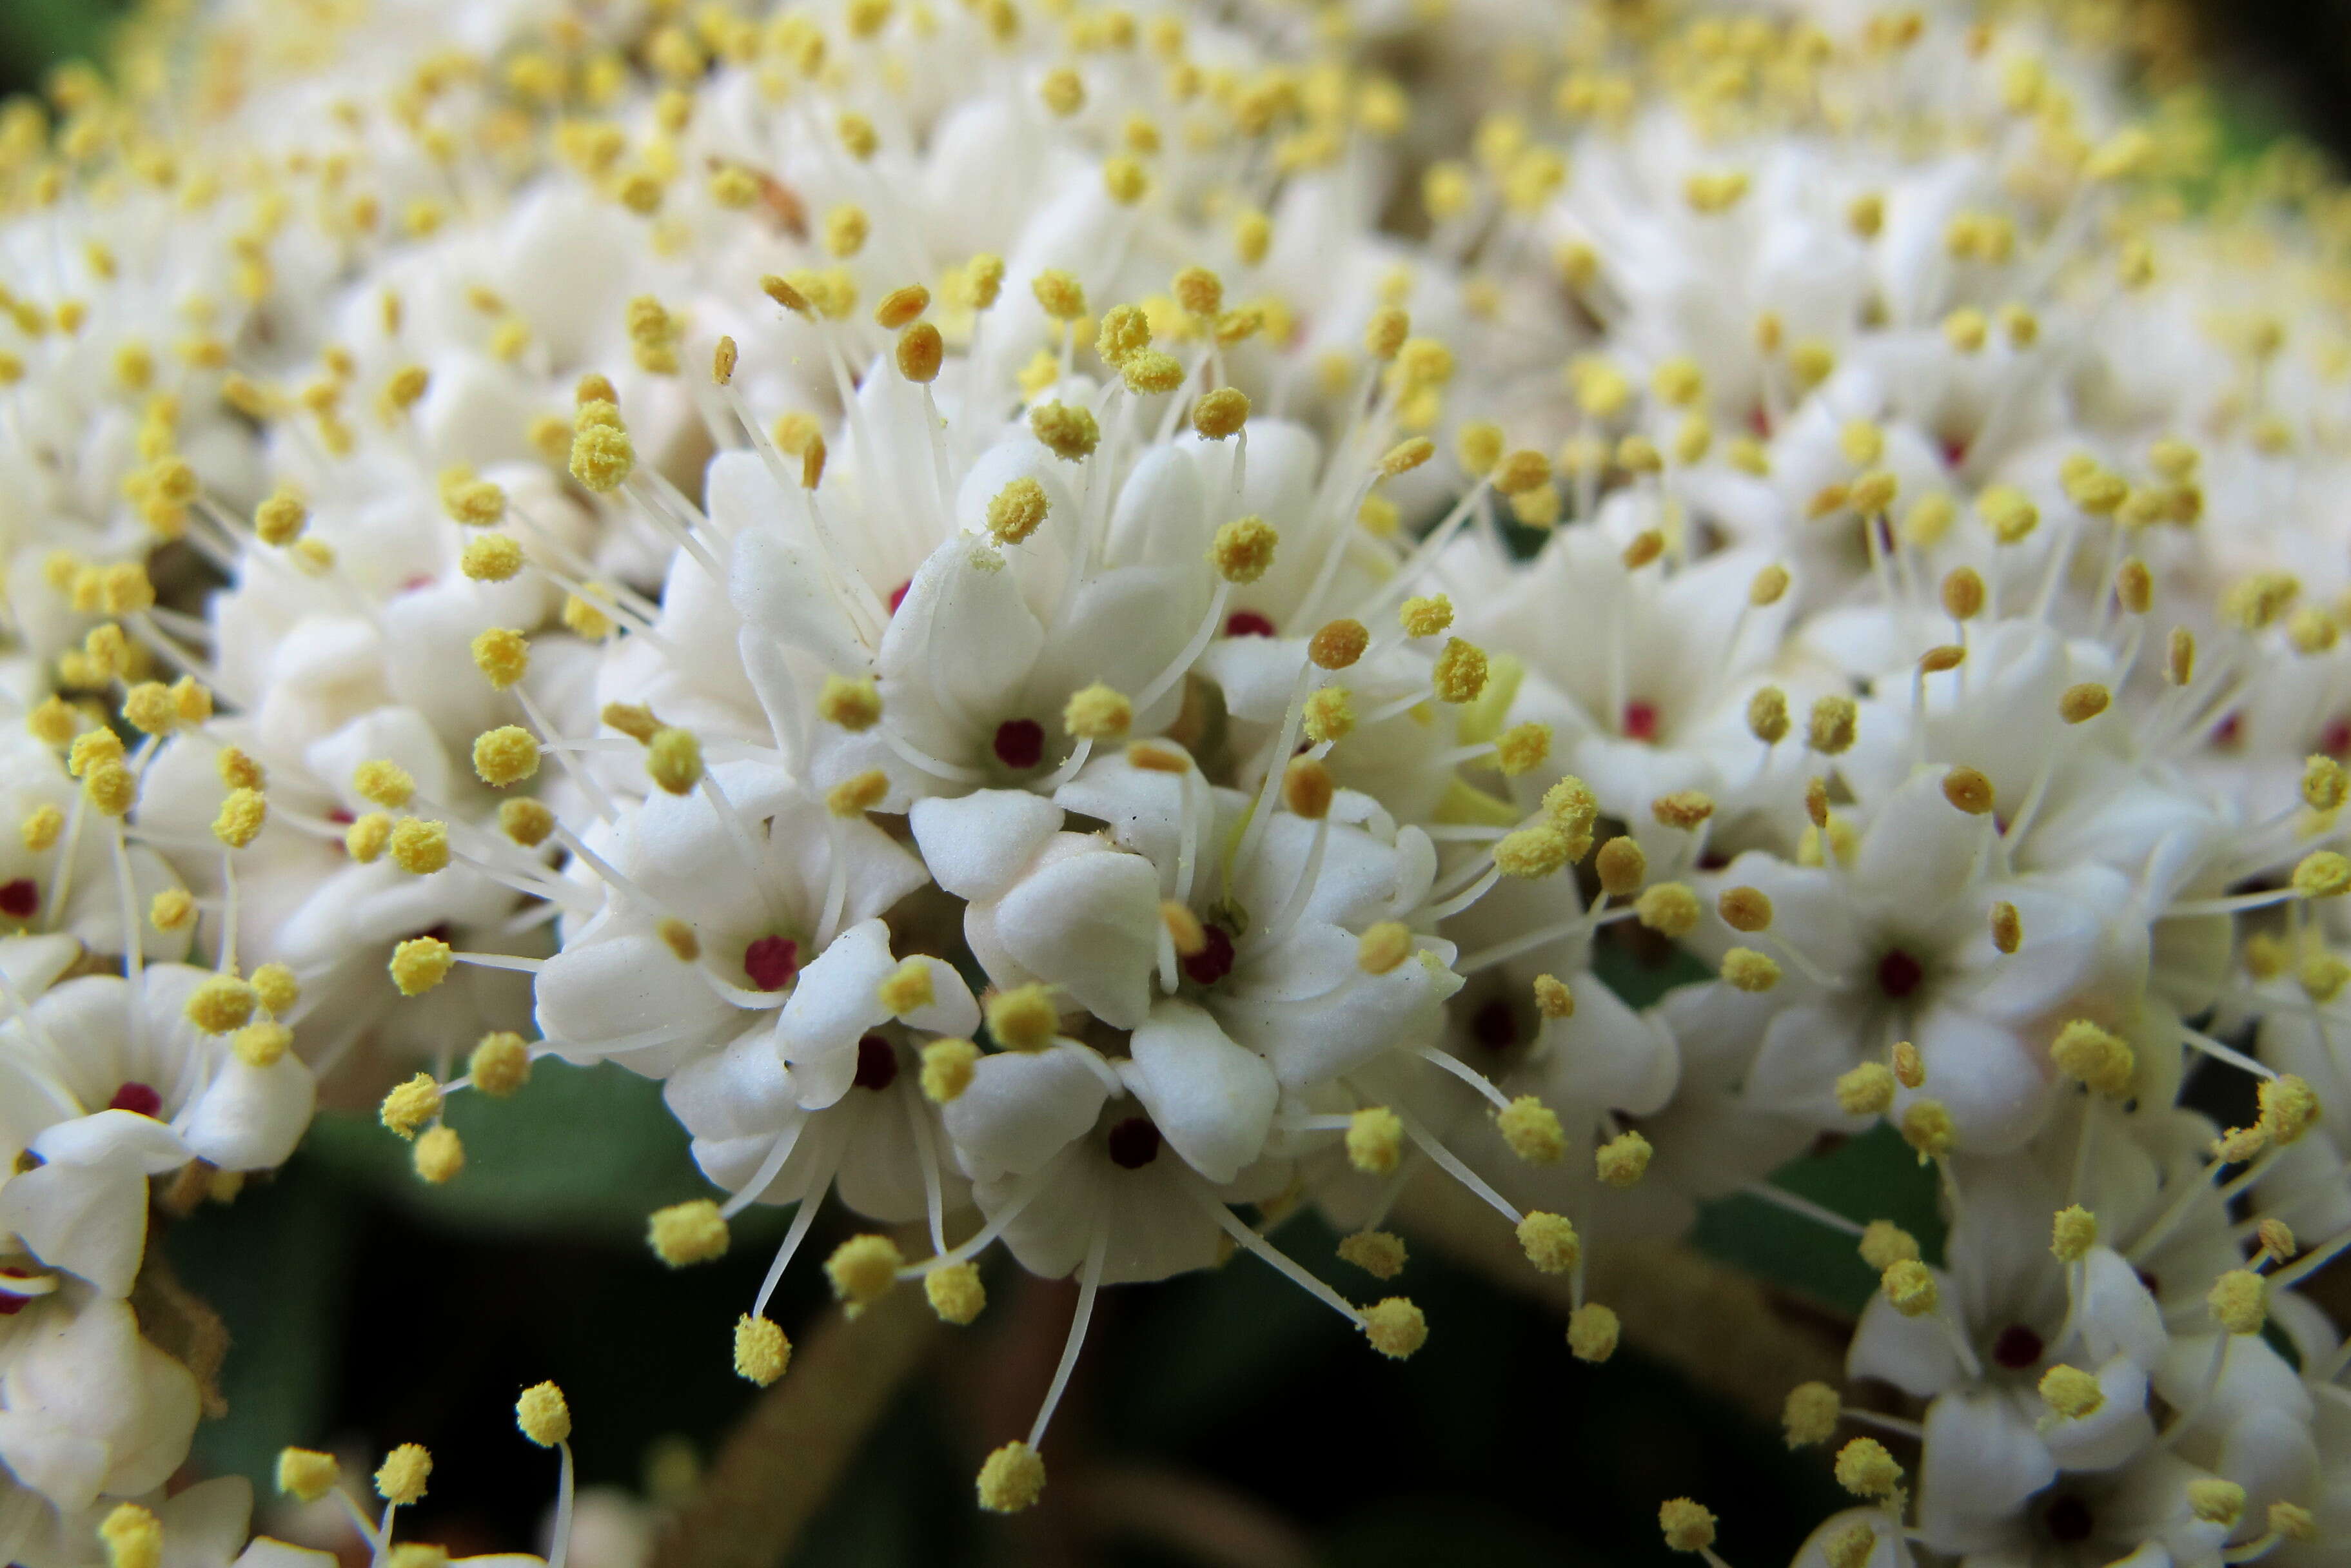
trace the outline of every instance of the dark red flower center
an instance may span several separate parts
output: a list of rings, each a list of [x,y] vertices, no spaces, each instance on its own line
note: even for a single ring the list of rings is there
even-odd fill
[[[1997,1364],[2008,1370],[2022,1370],[2036,1364],[2043,1356],[2045,1347],[2043,1338],[2031,1327],[2019,1323],[2012,1323],[2002,1330],[1997,1337],[1991,1350],[1992,1358]]]
[[[1492,1051],[1504,1051],[1518,1042],[1519,1028],[1516,1014],[1510,1001],[1496,997],[1479,1007],[1471,1017],[1470,1027],[1473,1037],[1481,1046]]]
[[[896,586],[890,594],[887,601],[888,612],[892,616],[895,614],[911,588],[911,578]]]
[[[2219,747],[2231,747],[2237,745],[2241,738],[2242,727],[2241,715],[2232,712],[2225,716],[2213,730],[2211,736],[2211,744]]]
[[[1228,616],[1225,628],[1225,635],[1233,637],[1249,636],[1272,638],[1276,633],[1275,624],[1269,617],[1256,611],[1242,610],[1235,612]]]
[[[1622,716],[1621,731],[1625,738],[1646,743],[1652,742],[1656,738],[1660,716],[1655,705],[1635,699],[1625,704]]]
[[[2043,1518],[2052,1537],[2060,1543],[2074,1544],[2088,1539],[2094,1531],[2095,1521],[2088,1505],[2078,1497],[2066,1495],[2051,1504]]]
[[[9,1288],[9,1281],[29,1281],[33,1276],[18,1270],[0,1270],[0,1317],[14,1316],[29,1304],[34,1298],[28,1294],[20,1294]]]
[[[162,1106],[162,1096],[152,1087],[142,1082],[130,1082],[120,1086],[108,1103],[108,1109],[127,1111],[141,1116],[154,1117]]]
[[[1134,1116],[1122,1121],[1112,1127],[1107,1134],[1107,1150],[1112,1160],[1123,1169],[1138,1169],[1150,1164],[1160,1152],[1162,1138],[1160,1132],[1147,1117]]]
[[[0,885],[0,914],[17,920],[28,920],[36,914],[39,904],[38,884],[29,878],[17,878]]]
[[[992,744],[995,756],[1004,767],[1016,770],[1025,770],[1036,767],[1041,758],[1044,742],[1044,732],[1041,725],[1034,719],[1019,718],[1006,721],[998,727]]]
[[[2337,717],[2324,727],[2318,742],[2318,749],[2326,755],[2340,758],[2351,753],[2351,717]]]
[[[1903,949],[1894,948],[1884,954],[1877,964],[1876,979],[1883,994],[1890,999],[1903,999],[1914,993],[1924,979],[1924,968],[1917,958]]]
[[[1182,967],[1187,978],[1203,987],[1214,985],[1230,972],[1235,961],[1235,947],[1230,935],[1219,925],[1205,924],[1203,927],[1204,945],[1199,951],[1182,959]]]
[[[791,982],[798,969],[798,946],[796,942],[779,935],[772,935],[755,939],[747,948],[742,961],[745,973],[756,988],[765,991],[779,991]]]
[[[895,1081],[899,1069],[896,1052],[891,1043],[879,1034],[867,1033],[859,1040],[857,1062],[853,1082],[854,1086],[875,1091],[885,1090]]]

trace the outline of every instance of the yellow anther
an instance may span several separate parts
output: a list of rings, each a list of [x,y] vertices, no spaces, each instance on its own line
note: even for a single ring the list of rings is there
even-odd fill
[[[75,777],[86,777],[94,768],[123,762],[125,751],[120,738],[110,730],[93,729],[74,738],[68,758],[68,773]]]
[[[1280,536],[1261,517],[1246,516],[1223,524],[1217,531],[1207,559],[1225,580],[1238,586],[1257,582],[1272,565]]]
[[[1737,989],[1751,993],[1767,992],[1775,988],[1782,977],[1778,964],[1763,953],[1746,947],[1734,947],[1726,951],[1719,965],[1722,978]]]
[[[1123,154],[1106,160],[1102,171],[1102,183],[1105,193],[1116,203],[1124,206],[1133,206],[1139,203],[1150,193],[1151,182],[1147,172],[1138,159]]]
[[[344,844],[347,853],[356,862],[363,864],[371,863],[381,856],[390,842],[394,824],[388,815],[379,812],[365,813],[353,821],[345,831]]]
[[[1335,743],[1352,733],[1356,720],[1350,692],[1344,687],[1332,685],[1310,694],[1303,705],[1302,731],[1308,740],[1316,744]]]
[[[471,755],[477,776],[491,787],[504,789],[529,779],[537,773],[540,761],[540,748],[537,739],[528,730],[517,726],[506,726],[485,732],[475,738]]]
[[[1628,836],[1620,836],[1610,840],[1602,845],[1593,864],[1604,892],[1614,897],[1625,897],[1639,892],[1646,877],[1646,859],[1637,841]]]
[[[631,437],[613,416],[610,422],[587,418],[590,408],[611,409],[611,404],[591,404],[581,410],[581,416],[576,425],[569,462],[569,473],[587,489],[601,496],[618,490],[634,471],[635,455]]]
[[[465,576],[475,581],[501,582],[509,580],[520,573],[527,561],[520,545],[509,535],[493,532],[476,536],[466,543],[461,554],[460,566]]]
[[[1706,1508],[1688,1497],[1670,1499],[1659,1506],[1658,1520],[1663,1537],[1669,1549],[1680,1552],[1697,1553],[1708,1551],[1716,1538],[1717,1517]],[[1693,193],[1692,205],[1698,204]]]
[[[430,1129],[418,1135],[412,1152],[412,1166],[419,1177],[432,1186],[446,1185],[463,1171],[465,1157],[462,1139],[455,1129],[443,1124]]]
[[[942,1039],[928,1043],[922,1051],[919,1080],[922,1092],[933,1103],[946,1104],[958,1098],[972,1082],[981,1053],[969,1040]]]
[[[383,1125],[404,1138],[413,1138],[424,1124],[442,1114],[443,1089],[430,1075],[421,1072],[391,1090],[381,1104],[380,1114]]]
[[[871,1233],[855,1237],[839,1245],[823,1267],[835,1296],[844,1302],[852,1315],[877,1301],[892,1288],[905,1260],[894,1241],[885,1236]]]
[[[1942,782],[1942,791],[1948,802],[1964,813],[1979,816],[1989,814],[1994,808],[1994,789],[1989,779],[1977,768],[1959,767],[1947,771]]]
[[[1062,461],[1081,462],[1094,452],[1100,439],[1100,428],[1092,413],[1085,408],[1056,402],[1039,405],[1031,410],[1029,423],[1035,438]]]
[[[2319,851],[2307,855],[2296,865],[2291,878],[2291,888],[2301,897],[2314,899],[2337,897],[2351,890],[2351,861],[2335,852]]]
[[[276,1483],[279,1491],[305,1503],[320,1500],[340,1482],[340,1462],[331,1454],[289,1447],[279,1451],[276,1468]]]
[[[1637,1131],[1626,1130],[1595,1149],[1595,1168],[1600,1180],[1610,1186],[1621,1188],[1630,1187],[1640,1181],[1647,1169],[1654,1152],[1648,1141]]]
[[[1060,1033],[1059,1010],[1047,986],[1031,983],[997,993],[987,1002],[985,1010],[989,1033],[998,1046],[1008,1051],[1036,1051],[1051,1045]]]
[[[1358,967],[1366,974],[1382,975],[1391,972],[1411,956],[1415,949],[1414,939],[1409,928],[1399,921],[1378,922],[1366,928],[1358,940]]]
[[[2098,1228],[2095,1215],[2079,1205],[2072,1205],[2053,1215],[2051,1252],[2063,1263],[2079,1262],[2097,1243]]]
[[[1854,745],[1858,707],[1851,698],[1838,695],[1824,695],[1815,700],[1809,716],[1807,739],[1808,748],[1825,756],[1842,755]]]
[[[1571,1313],[1566,1337],[1570,1350],[1576,1359],[1592,1364],[1604,1363],[1613,1356],[1621,1336],[1621,1322],[1614,1310],[1601,1303],[1588,1301]]]
[[[1573,1269],[1581,1258],[1581,1239],[1574,1227],[1564,1216],[1542,1211],[1529,1211],[1517,1225],[1517,1237],[1528,1260],[1540,1272],[1557,1275]]]
[[[1665,936],[1677,938],[1687,935],[1697,925],[1703,909],[1695,893],[1685,884],[1669,881],[1643,889],[1634,905],[1640,924]]]
[[[1539,1014],[1545,1019],[1558,1019],[1573,1017],[1575,1010],[1573,992],[1566,983],[1549,974],[1538,975],[1531,985]]]
[[[1890,1498],[1898,1487],[1904,1472],[1884,1446],[1873,1438],[1856,1437],[1848,1442],[1839,1452],[1834,1464],[1834,1476],[1840,1485],[1855,1495],[1866,1498]]]
[[[928,321],[918,321],[905,329],[897,340],[893,352],[894,361],[902,376],[911,382],[927,384],[935,381],[943,368],[946,351],[944,338],[937,327]]]
[[[669,795],[682,796],[692,792],[702,781],[704,767],[699,739],[690,731],[673,727],[664,727],[657,730],[646,744],[645,770],[653,783]]]
[[[414,794],[415,781],[409,772],[388,759],[373,759],[361,763],[353,772],[352,788],[361,798],[388,810],[400,810],[407,805]]]
[[[888,777],[881,768],[872,768],[858,774],[833,786],[826,794],[827,809],[834,817],[846,819],[862,815],[877,808],[887,796],[889,789]]]
[[[2002,954],[2014,954],[2021,946],[2022,936],[2021,916],[2014,904],[2001,900],[1993,904],[1990,913],[1990,925],[1995,948]]]
[[[652,1250],[664,1263],[674,1269],[708,1261],[726,1254],[731,1240],[728,1226],[714,1200],[695,1199],[657,1209],[648,1217],[647,1240]]]
[[[373,1478],[376,1490],[386,1500],[402,1507],[413,1505],[424,1496],[433,1464],[429,1452],[421,1445],[411,1443],[398,1446],[390,1452]]]
[[[1898,1313],[1907,1317],[1917,1317],[1935,1312],[1939,1302],[1938,1288],[1932,1275],[1923,1263],[1915,1259],[1898,1259],[1886,1266],[1881,1274],[1881,1286],[1886,1299]]]
[[[1459,706],[1475,701],[1485,688],[1490,665],[1486,652],[1459,637],[1450,637],[1432,665],[1431,688],[1441,701]]]
[[[1919,1244],[1912,1234],[1889,1220],[1872,1220],[1865,1227],[1857,1249],[1864,1262],[1870,1268],[1882,1273],[1896,1262],[1919,1260],[1921,1253]]]
[[[2262,1082],[2259,1087],[2260,1125],[2274,1145],[2283,1146],[2298,1141],[2321,1114],[2321,1104],[2312,1086],[2299,1075],[2288,1073]]]
[[[1568,1143],[1558,1115],[1533,1095],[1520,1095],[1497,1114],[1497,1128],[1512,1153],[1526,1163],[1542,1165],[1556,1164],[1564,1156]]]
[[[2225,1526],[2233,1529],[2241,1518],[2247,1496],[2241,1485],[2218,1478],[2205,1477],[2190,1480],[2185,1489],[2190,1512],[2199,1521]]]
[[[1841,1398],[1835,1389],[1824,1383],[1815,1381],[1800,1385],[1789,1393],[1783,1405],[1782,1424],[1788,1448],[1794,1449],[1826,1442],[1833,1437],[1842,1415]]]
[[[1008,1514],[1025,1511],[1036,1502],[1046,1484],[1045,1466],[1040,1457],[1025,1442],[1017,1441],[1005,1444],[987,1455],[976,1482],[979,1506],[987,1511]]]
[[[2319,1531],[2314,1513],[2303,1506],[2283,1500],[2271,1502],[2266,1511],[2268,1533],[2279,1539],[2297,1542],[2309,1542],[2317,1540]]]
[[[1929,1098],[1921,1098],[1913,1102],[1903,1113],[1898,1129],[1905,1141],[1916,1151],[1921,1164],[1943,1157],[1955,1146],[1957,1127],[1949,1110],[1941,1102]]]
[[[975,1321],[986,1305],[987,1294],[976,1263],[960,1262],[934,1269],[924,1277],[925,1293],[933,1312],[943,1322],[961,1326]]]
[[[1387,1107],[1365,1107],[1353,1112],[1343,1143],[1352,1166],[1368,1175],[1384,1175],[1393,1172],[1401,1159],[1405,1142],[1405,1129],[1400,1117]]]
[[[1340,1259],[1382,1281],[1393,1279],[1402,1272],[1407,1260],[1405,1245],[1402,1239],[1389,1232],[1367,1230],[1348,1235],[1340,1240],[1336,1250]]]
[[[933,1005],[937,1000],[930,967],[919,957],[910,956],[900,963],[880,984],[877,989],[877,999],[893,1016],[903,1017]]]
[[[1426,1343],[1428,1330],[1424,1313],[1409,1298],[1388,1297],[1360,1312],[1364,1330],[1373,1347],[1385,1357],[1399,1360],[1409,1358]]]
[[[1382,476],[1393,477],[1417,468],[1428,461],[1435,454],[1435,444],[1426,437],[1416,436],[1399,443],[1387,450],[1378,461],[1377,467]]]
[[[568,1440],[572,1429],[572,1418],[560,1387],[551,1382],[543,1382],[525,1390],[516,1404],[517,1426],[528,1440],[541,1448],[552,1448]]]
[[[521,1036],[511,1031],[497,1031],[484,1035],[468,1059],[468,1071],[475,1089],[495,1098],[506,1098],[528,1084],[531,1070],[530,1054]]]
[[[1543,821],[1510,832],[1494,844],[1491,852],[1494,864],[1504,875],[1528,880],[1552,875],[1574,862],[1576,840],[1554,823]]]
[[[127,1502],[117,1504],[98,1526],[97,1533],[106,1551],[110,1568],[161,1568],[164,1548],[163,1529],[155,1515],[144,1507]]]
[[[395,864],[402,870],[416,875],[431,875],[446,868],[450,862],[447,825],[444,821],[407,817],[394,824],[387,847]]]
[[[475,665],[496,689],[504,690],[522,679],[528,670],[529,643],[520,632],[493,627],[475,636],[470,648]]]
[[[1067,733],[1076,738],[1102,742],[1114,741],[1127,733],[1133,723],[1133,707],[1129,697],[1097,681],[1073,693],[1065,705],[1061,721]]]
[[[2038,1393],[2055,1418],[2064,1420],[2079,1420],[2095,1413],[2105,1403],[2103,1391],[2095,1374],[2061,1363],[2051,1367],[2038,1382]]]
[[[1409,637],[1421,638],[1442,634],[1451,627],[1454,614],[1453,606],[1445,595],[1409,598],[1399,607],[1399,623]]]
[[[1840,1106],[1846,1113],[1860,1116],[1883,1115],[1893,1104],[1897,1086],[1891,1069],[1879,1062],[1864,1062],[1840,1076],[1835,1082],[1835,1096]]]
[[[2266,1322],[2267,1284],[2262,1276],[2249,1270],[2238,1269],[2222,1273],[2207,1294],[2207,1304],[2215,1321],[2230,1334],[2253,1334],[2261,1333]]]
[[[215,838],[228,848],[241,849],[250,844],[266,824],[267,808],[266,799],[259,791],[249,789],[232,790],[225,798],[211,827]]]
[[[430,936],[405,940],[397,946],[387,967],[398,989],[405,996],[415,996],[433,989],[445,979],[455,960],[448,944]]]
[[[1694,831],[1712,816],[1716,806],[1713,799],[1702,790],[1686,789],[1658,797],[1651,802],[1652,816],[1659,825],[1682,831]]]
[[[1222,440],[1238,434],[1245,426],[1250,413],[1250,400],[1235,387],[1221,387],[1202,394],[1194,404],[1191,418],[1193,429],[1205,439]]]

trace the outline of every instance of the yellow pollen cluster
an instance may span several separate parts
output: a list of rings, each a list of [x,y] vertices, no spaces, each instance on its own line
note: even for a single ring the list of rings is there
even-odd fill
[[[1523,1216],[1517,1228],[1517,1237],[1529,1260],[1541,1273],[1560,1274],[1573,1269],[1581,1259],[1581,1239],[1572,1223],[1562,1216],[1541,1211],[1531,1211]]]
[[[658,1258],[673,1269],[707,1261],[724,1255],[730,1243],[729,1229],[714,1201],[699,1198],[655,1210],[648,1218],[648,1244]]]
[[[977,1264],[964,1262],[935,1268],[924,1277],[925,1297],[935,1316],[942,1322],[960,1326],[973,1322],[986,1306],[987,1295]]]
[[[877,1301],[891,1289],[904,1260],[896,1244],[886,1236],[868,1233],[841,1243],[823,1267],[836,1297],[843,1301],[852,1315]]]
[[[1406,1134],[1401,1118],[1387,1107],[1365,1107],[1353,1112],[1343,1142],[1352,1166],[1368,1175],[1384,1175],[1394,1171],[1401,1158]]]
[[[1516,1157],[1531,1164],[1546,1165],[1558,1163],[1566,1154],[1567,1139],[1558,1116],[1533,1095],[1521,1095],[1497,1113],[1497,1129]],[[1612,1185],[1630,1185],[1626,1181]]]
[[[789,1368],[792,1346],[781,1327],[768,1318],[745,1315],[739,1319],[734,1329],[733,1360],[737,1375],[761,1386],[768,1386],[781,1378]]]

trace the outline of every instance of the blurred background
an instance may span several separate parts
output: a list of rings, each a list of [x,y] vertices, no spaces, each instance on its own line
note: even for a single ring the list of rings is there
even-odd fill
[[[1428,1345],[1407,1364],[1384,1362],[1321,1307],[1246,1257],[1216,1273],[1104,1293],[1080,1372],[1045,1448],[1053,1477],[1043,1507],[1008,1521],[973,1510],[970,1478],[989,1448],[1025,1431],[1058,1357],[1076,1291],[993,1265],[988,1312],[969,1330],[941,1329],[910,1290],[845,1325],[811,1262],[794,1270],[772,1311],[798,1343],[792,1373],[767,1396],[731,1375],[730,1326],[752,1298],[782,1224],[746,1216],[726,1260],[673,1273],[645,1249],[643,1215],[704,1191],[654,1086],[620,1071],[546,1065],[515,1100],[452,1104],[470,1165],[448,1189],[425,1188],[408,1171],[408,1149],[365,1114],[328,1115],[277,1177],[167,1225],[164,1247],[178,1281],[148,1286],[141,1321],[218,1367],[219,1414],[201,1429],[190,1477],[244,1472],[264,1486],[279,1446],[335,1448],[360,1472],[394,1442],[423,1441],[437,1459],[428,1499],[402,1515],[404,1539],[442,1542],[455,1554],[540,1548],[556,1467],[515,1434],[510,1404],[521,1385],[551,1376],[570,1395],[583,1500],[573,1568],[773,1568],[776,1563],[1225,1564],[1244,1567],[1663,1563],[1656,1502],[1688,1493],[1723,1516],[1722,1552],[1743,1568],[1782,1563],[1839,1500],[1823,1453],[1789,1453],[1772,1417],[1787,1387],[1834,1372],[1848,1322],[1875,1282],[1844,1239],[1745,1199],[1708,1212],[1695,1237],[1702,1257],[1763,1270],[1764,1289],[1681,1254],[1625,1250],[1599,1296],[1625,1312],[1626,1348],[1601,1367],[1568,1357],[1562,1302],[1546,1298],[1496,1220],[1490,1255],[1445,1258],[1419,1239],[1403,1281],[1433,1325]],[[2249,148],[2293,129],[2330,148],[2351,146],[2351,5],[2342,0],[2204,0],[2193,46]],[[1892,1216],[1938,1243],[1926,1178],[1883,1134],[1816,1154],[1782,1182],[1854,1216]],[[105,0],[0,0],[0,91],[33,90],[58,59],[98,53],[115,6]],[[1292,1255],[1359,1297],[1372,1282],[1336,1260],[1334,1236],[1306,1217],[1280,1233]],[[266,1505],[257,1527],[363,1555],[337,1524]],[[1610,976],[1633,1000],[1655,996],[1671,977],[1620,949]],[[1719,1313],[1742,1291],[1748,1334],[1691,1331],[1691,1297]],[[828,1214],[802,1257],[820,1260],[851,1228]]]

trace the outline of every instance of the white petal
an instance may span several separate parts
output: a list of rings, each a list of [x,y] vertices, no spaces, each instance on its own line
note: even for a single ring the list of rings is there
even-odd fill
[[[1229,1040],[1209,1014],[1187,1002],[1165,998],[1153,1007],[1150,1017],[1130,1038],[1134,1071],[1127,1079],[1167,1142],[1187,1163],[1215,1184],[1228,1183],[1262,1151],[1279,1095],[1273,1074],[1260,1057]]]

